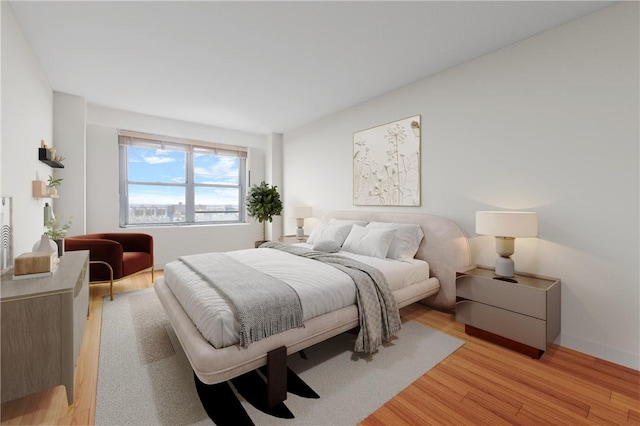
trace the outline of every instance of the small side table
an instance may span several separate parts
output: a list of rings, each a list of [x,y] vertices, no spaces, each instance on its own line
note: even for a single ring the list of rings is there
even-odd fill
[[[456,320],[465,323],[465,333],[477,336],[525,354],[537,359],[547,350],[547,343],[555,340],[560,333],[561,309],[560,279],[529,274],[519,273],[511,280],[506,280],[496,277],[493,268],[478,265],[456,273]]]
[[[295,236],[297,235],[284,235],[279,238],[278,242],[285,244],[291,244],[304,243],[307,241],[308,235],[305,235],[301,237]]]

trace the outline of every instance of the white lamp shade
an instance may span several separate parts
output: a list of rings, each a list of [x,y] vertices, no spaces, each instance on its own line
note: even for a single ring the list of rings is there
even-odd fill
[[[476,234],[506,237],[536,237],[538,233],[537,218],[537,214],[533,212],[497,211],[478,211],[476,214]]]
[[[312,207],[310,206],[296,206],[292,207],[292,217],[297,218],[307,218],[312,217]]]

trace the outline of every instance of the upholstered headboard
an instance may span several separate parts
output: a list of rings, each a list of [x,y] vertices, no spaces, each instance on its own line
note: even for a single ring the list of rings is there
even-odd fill
[[[457,271],[469,266],[471,262],[470,249],[467,238],[463,230],[455,223],[449,219],[434,215],[353,211],[331,211],[324,216],[322,221],[327,222],[333,219],[344,219],[382,222],[409,223],[420,225],[425,235],[415,257],[427,261],[430,267],[431,275],[437,277],[441,285],[440,292],[428,298],[424,302],[429,305],[441,309],[451,309],[455,306],[456,294],[455,280]]]

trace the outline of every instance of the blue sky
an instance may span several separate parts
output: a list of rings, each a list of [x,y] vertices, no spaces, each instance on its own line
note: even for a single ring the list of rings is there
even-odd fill
[[[130,181],[156,182],[168,184],[175,183],[179,184],[185,183],[186,175],[186,152],[153,149],[131,146],[128,149],[128,172]],[[219,156],[206,154],[195,154],[194,179],[196,183],[238,184],[239,157]],[[129,204],[177,204],[184,201],[184,187],[155,186],[141,185],[129,185]],[[238,205],[238,194],[236,189],[203,187],[196,189],[196,204],[227,204]]]

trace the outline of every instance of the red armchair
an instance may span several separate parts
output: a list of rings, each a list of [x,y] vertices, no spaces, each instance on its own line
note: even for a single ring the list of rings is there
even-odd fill
[[[110,299],[113,300],[113,282],[143,271],[151,270],[152,276],[154,282],[154,260],[153,237],[147,234],[137,233],[96,233],[69,237],[65,237],[65,251],[84,250],[90,250],[90,283],[97,283],[110,282]]]

